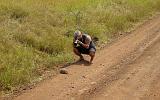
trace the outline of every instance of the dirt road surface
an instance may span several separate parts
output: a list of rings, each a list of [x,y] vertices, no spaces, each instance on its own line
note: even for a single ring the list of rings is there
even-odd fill
[[[53,78],[45,81],[40,84],[33,89],[32,90],[28,90],[24,93],[13,100],[160,100],[160,14],[152,19],[146,22],[134,31],[128,35],[120,39],[108,46],[103,48],[100,52],[98,52],[94,61],[92,65],[90,65],[85,61],[75,63],[70,66],[66,68],[70,74],[60,74]],[[87,61],[90,58],[85,57]]]

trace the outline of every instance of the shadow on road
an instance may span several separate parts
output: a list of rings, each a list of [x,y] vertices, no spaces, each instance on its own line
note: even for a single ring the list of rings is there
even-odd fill
[[[62,68],[66,68],[73,65],[85,66],[89,66],[92,65],[88,62],[90,61],[84,60],[79,61],[78,59],[78,61],[71,63],[69,63],[61,67]]]

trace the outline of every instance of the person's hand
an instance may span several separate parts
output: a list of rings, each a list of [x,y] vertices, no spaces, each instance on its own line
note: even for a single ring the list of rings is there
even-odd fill
[[[77,44],[77,40],[75,40],[74,44]]]
[[[82,41],[76,40],[77,44],[83,45],[82,44],[84,43],[80,42]]]

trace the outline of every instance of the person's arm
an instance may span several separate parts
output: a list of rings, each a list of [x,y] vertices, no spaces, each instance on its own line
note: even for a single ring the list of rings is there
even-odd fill
[[[82,46],[87,49],[89,48],[90,42],[86,43],[87,44],[82,43]]]
[[[91,40],[90,36],[88,36],[85,41],[85,43],[80,42],[82,41],[77,41],[78,43],[79,44],[85,48],[88,49],[90,45]]]

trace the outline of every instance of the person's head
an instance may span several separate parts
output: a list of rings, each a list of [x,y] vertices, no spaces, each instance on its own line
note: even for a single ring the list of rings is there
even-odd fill
[[[82,32],[78,30],[77,29],[74,33],[74,37],[76,37],[76,39],[80,40],[82,37]]]

